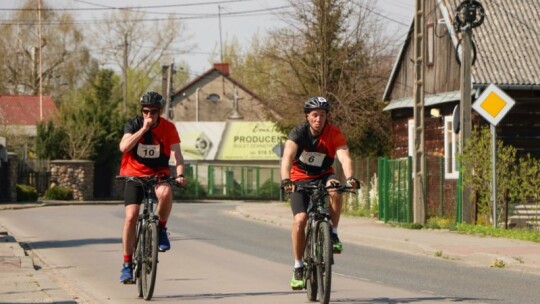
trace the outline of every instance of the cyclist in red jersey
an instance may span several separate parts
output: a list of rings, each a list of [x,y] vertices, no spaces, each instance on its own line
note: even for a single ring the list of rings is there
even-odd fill
[[[176,181],[181,185],[185,185],[186,181],[183,176],[184,170],[184,161],[180,147],[180,138],[174,124],[160,116],[164,101],[162,96],[155,92],[146,92],[140,100],[141,114],[127,121],[124,128],[124,134],[119,145],[120,150],[123,154],[120,169],[120,176],[136,176],[140,177],[156,175],[170,176],[169,160],[174,158],[176,171]],[[135,229],[140,207],[144,195],[142,187],[138,184],[133,182],[126,182],[124,191],[125,209],[125,217],[122,238],[124,261],[120,278],[121,283],[133,283],[132,257],[135,240]],[[159,251],[165,251],[170,249],[170,244],[167,232],[166,224],[172,208],[172,190],[170,185],[165,183],[157,186],[155,190],[158,199],[157,212],[159,219]]]
[[[339,179],[335,174],[332,166],[336,156],[341,164],[348,185],[354,188],[359,188],[359,182],[354,176],[352,161],[345,137],[339,128],[328,122],[328,115],[330,108],[328,101],[323,97],[311,97],[305,101],[304,110],[306,117],[306,122],[299,125],[291,131],[285,144],[281,167],[282,186],[290,195],[291,208],[294,218],[291,234],[294,259],[295,259],[293,275],[291,281],[291,286],[293,290],[304,288],[303,267],[303,254],[305,243],[305,227],[308,219],[307,210],[309,199],[304,193],[294,192],[294,186],[303,184],[316,180],[322,180],[326,185],[339,184]],[[337,231],[342,205],[341,194],[335,191],[330,191],[330,210],[332,229],[331,235],[334,253],[341,253],[343,246],[338,236]]]

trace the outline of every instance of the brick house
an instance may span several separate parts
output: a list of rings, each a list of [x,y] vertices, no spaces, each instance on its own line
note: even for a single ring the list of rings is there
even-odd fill
[[[540,157],[540,130],[539,126],[540,100],[540,36],[537,31],[537,16],[531,13],[540,11],[540,1],[507,1],[503,4],[494,0],[481,0],[485,13],[485,19],[482,25],[473,29],[473,41],[475,45],[475,62],[472,68],[472,104],[491,83],[496,85],[515,100],[516,104],[500,123],[496,126],[497,138],[505,143],[514,146],[520,154],[528,153]],[[460,34],[455,32],[453,25],[456,9],[461,1],[455,0],[427,0],[425,4],[425,39],[426,44],[425,57],[425,102],[424,123],[426,166],[426,192],[427,216],[443,215],[447,216],[455,214],[458,167],[455,156],[458,137],[453,131],[452,113],[460,101],[460,63],[455,59],[460,48]],[[413,109],[414,65],[413,28],[412,26],[396,61],[382,99],[388,104],[384,110],[390,112],[392,119],[393,158],[405,157],[413,154]],[[486,121],[472,110],[472,125],[487,125]]]

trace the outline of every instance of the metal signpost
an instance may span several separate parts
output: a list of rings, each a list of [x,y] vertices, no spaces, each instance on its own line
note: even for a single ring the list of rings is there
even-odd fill
[[[515,101],[503,91],[493,84],[490,84],[478,98],[471,107],[490,123],[490,128],[492,136],[492,193],[493,215],[493,227],[497,228],[497,194],[496,171],[496,126],[510,110],[514,106]]]

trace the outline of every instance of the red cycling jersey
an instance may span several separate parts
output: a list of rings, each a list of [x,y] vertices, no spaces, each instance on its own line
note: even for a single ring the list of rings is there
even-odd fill
[[[157,125],[149,130],[131,150],[123,154],[120,169],[120,175],[127,176],[147,176],[159,174],[163,174],[170,175],[169,161],[171,153],[171,145],[180,143],[180,138],[174,124],[164,118],[160,118]],[[124,128],[124,134],[132,134],[138,131],[142,126],[142,116],[137,116],[127,122]]]

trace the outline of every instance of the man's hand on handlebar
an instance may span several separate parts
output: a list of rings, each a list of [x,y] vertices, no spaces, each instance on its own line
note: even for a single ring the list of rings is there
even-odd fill
[[[349,177],[346,181],[346,186],[354,189],[358,189],[360,188],[360,184],[359,180],[353,177]]]
[[[182,175],[178,175],[175,180],[176,180],[177,184],[181,186],[186,186],[187,184],[187,179],[181,174]]]
[[[283,179],[281,182],[281,188],[283,188],[286,193],[290,193],[294,191],[294,185],[290,179]]]

